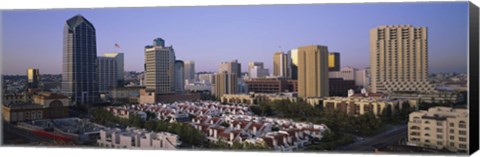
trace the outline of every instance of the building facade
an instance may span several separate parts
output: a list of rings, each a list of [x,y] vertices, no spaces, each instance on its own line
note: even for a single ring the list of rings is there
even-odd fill
[[[227,94],[234,94],[238,92],[238,83],[236,74],[232,73],[223,72],[215,75],[214,94],[216,97],[220,98],[222,95]]]
[[[82,15],[77,15],[67,20],[64,27],[63,59],[62,88],[63,93],[70,97],[75,103],[82,104],[89,104],[97,102],[99,99],[97,73],[96,68],[97,58],[96,35],[94,26],[86,19]]]
[[[160,149],[175,150],[181,143],[178,135],[166,132],[149,132],[145,130],[138,129],[132,128],[121,129],[115,128],[107,128],[100,130],[100,138],[96,141],[100,147],[115,148],[143,149]]]
[[[287,54],[282,52],[277,52],[274,54],[273,61],[273,76],[286,78],[290,78],[291,72],[291,59],[288,53]]]
[[[146,90],[154,91],[158,94],[171,94],[175,92],[175,68],[175,54],[174,50],[172,46],[165,47],[163,39],[159,38],[154,40],[154,45],[150,45],[145,47],[145,82]]]
[[[433,90],[433,86],[428,83],[428,36],[427,27],[414,27],[410,25],[394,25],[392,26],[381,26],[370,30],[370,55],[371,81],[371,92],[379,92],[412,91],[429,91]]]
[[[195,79],[195,65],[194,61],[184,61],[184,79],[187,80],[189,81],[187,82],[193,82]]]
[[[117,72],[118,74],[117,67],[117,63],[115,58],[100,56],[102,57],[97,57],[98,67],[97,71],[99,86],[99,91],[100,93],[104,93],[108,92],[111,88],[117,87],[118,83],[117,82]]]
[[[300,97],[324,97],[329,95],[328,58],[328,48],[325,46],[315,45],[310,46],[303,46],[298,48],[298,93]]]
[[[264,69],[263,66],[253,66],[249,71],[249,78],[264,78],[268,76],[269,76],[269,71],[268,69]]]
[[[32,96],[31,100],[17,103],[13,103],[5,104],[5,101],[2,110],[2,115],[4,120],[8,122],[19,122],[32,120],[36,120],[58,118],[64,118],[69,116],[68,109],[70,105],[70,100],[66,96],[58,94],[52,93],[48,93],[44,92]]]
[[[339,71],[340,69],[340,53],[336,52],[330,52],[328,57],[328,61],[329,71]]]
[[[29,88],[34,89],[39,88],[39,84],[40,78],[39,69],[36,69],[31,68],[27,69],[27,88]]]
[[[456,152],[469,152],[469,118],[468,109],[457,109],[437,106],[428,109],[428,111],[422,110],[410,113],[408,125],[408,145],[438,149],[445,149]]]
[[[220,73],[225,72],[234,74],[239,78],[243,77],[242,76],[241,69],[241,63],[238,62],[238,60],[232,60],[234,61],[226,62],[221,62],[218,73]]]
[[[185,75],[184,66],[184,62],[180,60],[176,60],[175,63],[175,91],[178,93],[182,93],[184,90],[185,86],[185,82],[184,73]]]
[[[281,93],[288,89],[287,79],[281,78],[256,78],[258,79],[254,79],[246,80],[245,83],[247,84],[248,90],[249,92],[262,93]]]
[[[116,87],[123,87],[124,85],[124,53],[116,52],[112,52],[110,53],[106,53],[105,52],[104,57],[114,58],[116,63],[116,68],[115,70],[117,74],[115,79],[116,81]]]
[[[293,49],[289,51],[288,52],[289,57],[290,55],[291,65],[291,71],[290,69],[291,75],[290,73],[291,79],[296,80],[298,79],[298,49]]]

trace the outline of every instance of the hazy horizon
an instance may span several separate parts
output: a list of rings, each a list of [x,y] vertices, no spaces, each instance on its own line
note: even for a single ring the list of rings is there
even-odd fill
[[[3,28],[2,75],[25,75],[27,68],[39,68],[41,74],[61,74],[63,49],[63,28],[66,20],[78,14],[82,15],[96,27],[97,45],[97,56],[101,56],[105,53],[115,51],[114,43],[121,45],[118,51],[125,53],[125,71],[143,71],[144,57],[144,46],[151,44],[153,39],[159,37],[165,40],[167,46],[173,45],[178,60],[194,60],[196,72],[205,71],[217,71],[220,62],[237,59],[242,65],[242,71],[246,72],[248,62],[257,61],[262,62],[272,72],[273,54],[278,51],[287,51],[303,45],[326,45],[330,51],[340,52],[341,60],[341,67],[350,66],[361,69],[369,66],[369,30],[382,25],[411,25],[415,27],[428,27],[428,43],[429,73],[450,72],[467,73],[468,2],[425,2],[419,3],[322,4],[298,5],[214,6],[180,7],[116,8],[34,10],[2,11]]]

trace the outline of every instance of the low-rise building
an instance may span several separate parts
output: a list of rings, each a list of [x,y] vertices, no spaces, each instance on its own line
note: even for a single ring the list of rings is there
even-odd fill
[[[8,122],[19,122],[23,121],[36,120],[56,118],[64,118],[69,116],[68,107],[69,109],[70,103],[68,97],[59,94],[43,92],[32,96],[32,99],[26,102],[14,103],[14,101],[10,101],[8,104],[4,104],[2,111],[3,119]]]
[[[469,132],[468,128],[469,122],[469,118],[468,109],[453,108],[447,107],[437,107],[428,108],[428,111],[422,110],[410,113],[408,125],[408,145],[439,149],[445,149],[456,152],[469,152]]]
[[[115,148],[143,149],[165,149],[172,150],[176,149],[181,143],[178,135],[166,132],[150,132],[143,129],[129,128],[124,129],[114,128],[106,128],[101,130],[100,131],[100,137],[97,141],[98,145],[102,147]]]
[[[143,86],[128,86],[124,87],[115,87],[110,90],[110,98],[112,99],[113,103],[138,103],[138,101],[140,94],[140,90],[146,88]]]

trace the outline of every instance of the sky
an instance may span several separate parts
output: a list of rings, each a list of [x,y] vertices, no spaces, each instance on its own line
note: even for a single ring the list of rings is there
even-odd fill
[[[273,71],[273,53],[280,51],[286,51],[305,45],[326,45],[329,51],[341,52],[341,67],[350,66],[361,69],[369,66],[369,30],[382,25],[411,25],[417,27],[428,27],[429,73],[446,72],[467,72],[468,2],[429,2],[431,3],[386,3],[340,4],[282,5],[232,6],[121,8],[72,9],[38,10],[16,10],[2,11],[2,73],[10,75],[25,74],[27,68],[39,68],[41,74],[60,74],[62,70],[63,38],[63,30],[66,20],[80,13],[96,27],[97,47],[97,55],[101,56],[106,52],[120,51],[125,54],[125,71],[143,71],[144,59],[144,45],[151,45],[154,38],[160,37],[165,40],[167,46],[173,45],[178,60],[194,60],[196,71],[217,71],[220,62],[237,59],[242,65],[242,71],[246,71],[248,62],[264,62],[265,67]],[[121,48],[114,48],[116,42]]]

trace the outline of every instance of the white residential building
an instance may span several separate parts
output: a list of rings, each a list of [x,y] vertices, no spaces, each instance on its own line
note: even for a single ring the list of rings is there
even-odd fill
[[[102,147],[115,148],[143,149],[165,149],[172,150],[176,149],[181,143],[178,135],[166,132],[150,132],[143,129],[128,128],[124,129],[114,128],[108,128],[100,130],[100,137],[97,141],[98,145]]]

